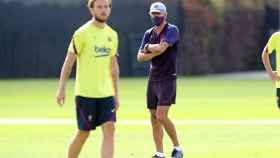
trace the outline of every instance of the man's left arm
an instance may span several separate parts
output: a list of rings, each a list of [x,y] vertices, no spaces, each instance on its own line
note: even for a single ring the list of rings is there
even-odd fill
[[[164,41],[162,41],[158,44],[147,44],[146,46],[146,50],[154,54],[156,54],[156,56],[157,56],[165,52],[170,45],[168,45],[170,44]]]
[[[119,66],[117,58],[117,56],[112,56],[111,59],[111,74],[113,85],[114,91],[115,97],[114,95],[116,110],[118,110],[119,106],[119,95],[118,91],[119,83]]]

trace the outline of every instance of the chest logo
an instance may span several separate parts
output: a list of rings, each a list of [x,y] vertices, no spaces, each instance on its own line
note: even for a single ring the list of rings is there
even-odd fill
[[[103,47],[101,47],[95,46],[95,54],[96,52],[95,57],[102,57],[109,56],[111,52],[111,48]]]
[[[112,38],[110,37],[107,38],[109,42],[112,42]]]

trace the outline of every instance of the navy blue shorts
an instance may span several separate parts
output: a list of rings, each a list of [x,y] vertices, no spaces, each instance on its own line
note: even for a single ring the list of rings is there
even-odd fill
[[[171,80],[159,81],[150,81],[148,82],[147,93],[147,105],[148,109],[157,109],[157,106],[171,106],[171,105],[176,103],[176,79],[169,79]]]
[[[87,131],[94,130],[99,126],[106,122],[110,121],[115,122],[116,120],[115,104],[114,99],[113,97],[101,98],[89,98],[78,96],[77,95],[75,99],[76,105],[76,114],[78,127],[80,130]]]
[[[278,88],[276,89],[277,99],[277,103],[279,110],[280,108],[280,88]]]

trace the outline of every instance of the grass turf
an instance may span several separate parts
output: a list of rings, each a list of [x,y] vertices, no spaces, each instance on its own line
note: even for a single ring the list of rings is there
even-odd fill
[[[172,109],[170,114],[173,119],[180,120],[203,119],[242,120],[243,119],[279,119],[279,111],[275,103],[274,88],[271,82],[262,80],[230,80],[202,78],[180,78],[178,82],[178,91],[177,104]],[[257,125],[253,126],[225,125],[181,125],[177,127],[181,139],[181,143],[186,153],[186,157],[193,158],[278,158],[280,154],[279,150],[280,126],[267,126]],[[0,118],[49,118],[53,119],[62,118],[75,118],[73,100],[73,89],[74,85],[73,81],[68,82],[66,105],[62,108],[58,107],[55,102],[55,93],[57,86],[57,80],[0,80]],[[45,125],[37,126],[33,125],[0,125],[0,157],[4,157],[17,158],[21,157],[44,158],[58,158],[65,157],[68,142],[74,133],[76,129],[75,125],[63,125],[59,126]],[[151,133],[149,126],[128,126],[120,125],[117,127],[116,140],[116,158],[150,158],[154,150]],[[148,112],[145,107],[145,92],[146,80],[143,78],[127,78],[120,81],[121,108],[118,114],[118,119],[125,120],[136,120],[149,118]],[[92,135],[81,154],[81,158],[94,157],[100,157],[99,147],[102,136],[99,129],[91,134]],[[167,136],[165,136],[165,145],[166,153],[169,154],[171,149],[171,144]]]

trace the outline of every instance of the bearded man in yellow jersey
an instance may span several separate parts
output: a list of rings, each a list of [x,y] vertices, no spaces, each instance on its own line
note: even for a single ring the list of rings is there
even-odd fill
[[[270,38],[266,46],[263,51],[262,56],[262,60],[266,70],[271,80],[275,81],[276,85],[277,104],[280,110],[280,32],[275,32]]]
[[[73,65],[77,61],[75,88],[76,115],[77,117],[78,130],[69,147],[68,154],[68,158],[77,158],[91,131],[96,129],[96,127],[101,126],[103,134],[103,140],[101,148],[101,158],[113,158],[114,148],[114,124],[116,120],[116,112],[119,107],[118,91],[119,69],[117,60],[118,36],[116,32],[110,27],[106,23],[111,11],[111,0],[88,0],[88,7],[93,18],[85,24],[75,31],[69,46],[67,55],[62,68],[56,99],[58,104],[62,106],[65,101],[65,94],[66,82],[68,79],[72,70]]]

